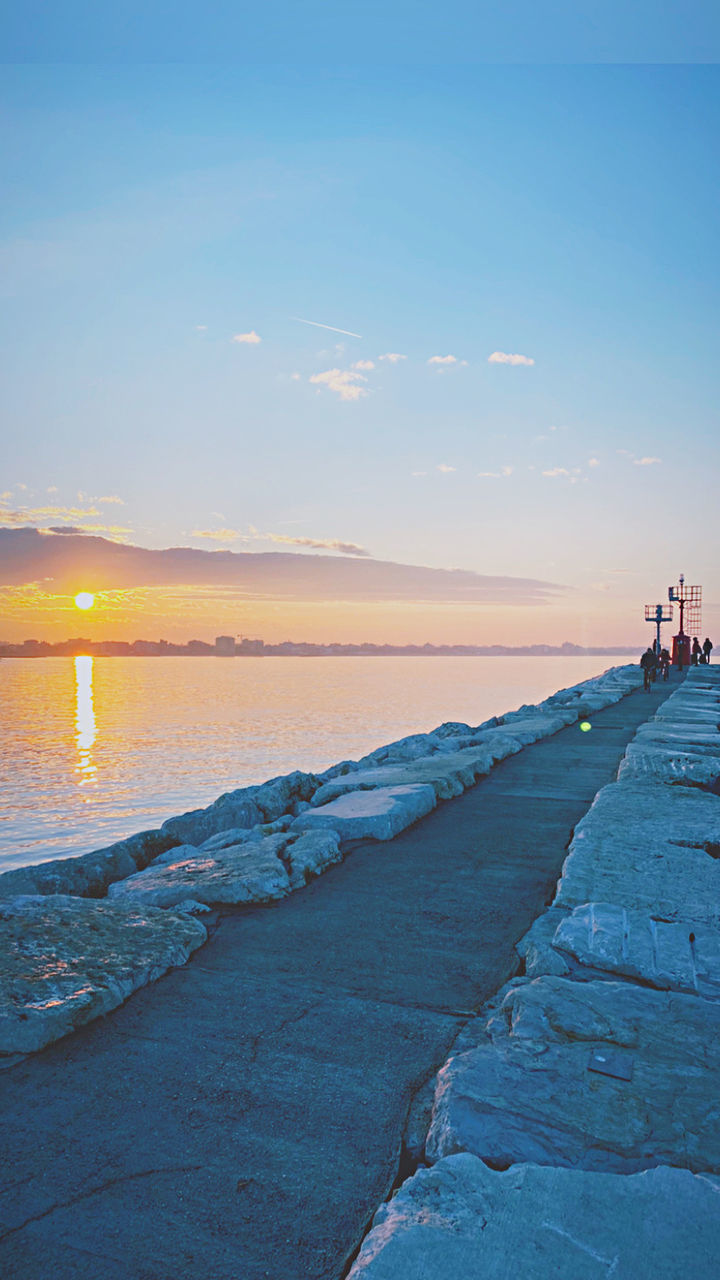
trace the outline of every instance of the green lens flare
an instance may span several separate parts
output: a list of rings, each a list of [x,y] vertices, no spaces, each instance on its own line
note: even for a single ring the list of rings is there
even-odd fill
[[[592,726],[589,721],[581,721],[579,727],[582,732],[587,732],[591,730]]]

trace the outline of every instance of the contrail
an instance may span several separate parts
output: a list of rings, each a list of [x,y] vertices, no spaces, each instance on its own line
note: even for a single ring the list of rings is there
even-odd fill
[[[328,330],[356,338],[362,338],[362,336],[333,326],[296,317],[291,317],[292,320]]]

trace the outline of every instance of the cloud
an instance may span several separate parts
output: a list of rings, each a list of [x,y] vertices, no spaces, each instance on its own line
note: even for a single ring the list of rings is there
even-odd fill
[[[483,575],[463,570],[447,570],[375,560],[366,556],[305,555],[292,552],[238,552],[184,547],[153,550],[83,534],[45,535],[33,528],[0,530],[0,587],[17,587],[46,580],[55,591],[70,593],[80,579],[91,589],[109,591],[127,588],[173,586],[208,588],[226,587],[238,604],[253,598],[291,601],[366,602],[440,602],[497,605],[542,605],[569,588],[541,580]],[[338,543],[333,549],[354,545]]]
[[[359,372],[350,370],[342,371],[336,368],[311,376],[308,381],[313,384],[324,385],[330,390],[336,392],[341,400],[346,401],[356,400],[368,394],[364,387],[356,384],[367,382],[367,378]]]
[[[387,361],[394,364],[402,360],[408,359],[405,354],[394,353],[386,353],[379,356],[379,360],[383,361]]]
[[[333,551],[350,556],[370,557],[371,553],[366,549],[356,544],[336,539],[324,539],[305,536],[293,536],[262,532],[250,526],[249,531],[245,531],[228,528],[209,530],[194,529],[191,536],[223,543],[243,541],[248,542],[259,541]]]
[[[316,539],[308,537],[292,537],[287,535],[265,534],[260,536],[274,543],[301,546],[317,549],[323,549],[337,552],[346,556],[371,557],[371,553],[366,549],[356,544],[333,539]]]
[[[352,363],[352,368],[356,370],[362,370],[369,371],[375,368],[374,362],[369,360],[360,360]]]
[[[661,463],[663,459],[653,456],[645,456],[641,458],[633,458],[633,465],[640,466],[648,466]]]
[[[535,359],[519,354],[514,354],[496,351],[487,358],[489,363],[497,364],[522,365],[531,366],[535,364]]]
[[[543,476],[552,478],[561,477],[569,477],[571,474],[568,469],[561,467],[555,467],[553,468],[541,471]]]
[[[201,324],[197,324],[199,325],[195,325],[195,330],[200,332],[208,330],[207,329],[207,325]]]
[[[455,472],[458,468],[448,464],[442,463],[437,465],[437,470],[442,473],[448,473]]]
[[[31,507],[23,504],[10,507],[4,499],[0,499],[0,527],[23,527],[31,525],[56,534],[60,528],[71,527],[82,532],[107,534],[112,537],[122,537],[134,531],[129,527],[112,525],[102,522],[102,513],[95,504],[83,507],[52,505]],[[57,523],[61,521],[66,522],[62,526]]]
[[[499,471],[483,471],[478,473],[478,476],[482,478],[505,478],[510,476],[513,472],[514,468],[510,465],[503,465]]]
[[[192,529],[191,536],[225,543],[230,542],[237,541],[245,537],[242,531],[229,528],[220,528],[212,530],[206,530]]]
[[[237,334],[232,337],[232,342],[242,344],[259,344],[262,340],[254,330],[247,333]]]
[[[430,365],[449,365],[457,363],[457,357],[451,354],[446,356],[434,356],[428,359],[427,363]]]
[[[588,467],[596,467],[600,465],[599,459],[595,457],[591,457],[588,461]]]
[[[108,495],[97,498],[95,501],[100,504],[108,504],[125,505],[124,500],[117,495]]]

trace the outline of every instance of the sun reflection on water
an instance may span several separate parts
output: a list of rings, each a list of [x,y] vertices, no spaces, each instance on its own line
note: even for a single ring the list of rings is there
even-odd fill
[[[74,658],[76,682],[76,743],[78,755],[75,771],[79,776],[78,782],[80,786],[92,780],[97,771],[97,766],[93,763],[92,750],[96,737],[96,722],[93,703],[93,658],[89,656],[78,656]]]

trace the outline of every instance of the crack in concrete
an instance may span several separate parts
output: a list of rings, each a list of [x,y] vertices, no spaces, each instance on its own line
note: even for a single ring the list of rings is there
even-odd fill
[[[32,1215],[19,1224],[0,1233],[0,1242],[23,1230],[29,1225],[45,1218],[62,1209],[71,1207],[96,1195],[101,1194],[110,1188],[123,1182],[127,1182],[165,1173],[192,1172],[202,1169],[203,1165],[182,1165],[180,1166],[166,1166],[155,1169],[144,1170],[134,1173],[118,1175],[87,1191],[71,1197],[67,1200],[57,1202],[38,1214]]]
[[[270,1036],[274,1036],[288,1026],[301,1020],[310,1013],[325,1003],[325,999],[320,999],[313,1002],[302,1010],[281,1020],[276,1026],[263,1030],[250,1041],[250,1063],[256,1062],[261,1041]]]

